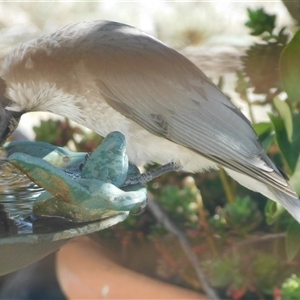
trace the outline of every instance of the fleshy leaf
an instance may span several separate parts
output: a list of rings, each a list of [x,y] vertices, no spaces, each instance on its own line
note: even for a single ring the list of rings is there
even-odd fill
[[[291,110],[286,101],[282,101],[278,98],[275,98],[274,100],[274,104],[279,113],[283,120],[287,134],[288,141],[291,143],[292,142],[293,132],[293,123]]]
[[[299,158],[293,173],[291,177],[290,178],[289,182],[291,185],[295,190],[298,195],[300,195],[300,158]]]
[[[276,139],[281,152],[283,155],[292,174],[295,170],[298,162],[300,150],[300,131],[291,129],[292,128],[300,128],[300,115],[294,114],[292,116],[292,126],[290,125],[290,121],[285,121],[283,117],[278,116],[270,115],[269,116],[273,124],[276,136]],[[292,132],[292,137],[290,142],[287,131]],[[291,128],[287,130],[286,126],[290,126]]]
[[[283,155],[291,172],[293,173],[294,169],[294,167],[296,164],[298,156],[294,157],[291,153],[291,144],[289,143],[284,123],[282,118],[273,115],[269,115],[270,118],[273,124],[275,130],[277,143],[281,152]]]
[[[290,101],[295,102],[300,102],[300,28],[294,36],[288,45],[284,49],[281,55],[280,64],[281,81],[285,90],[288,95]]]
[[[278,203],[271,200],[268,200],[268,201],[265,207],[265,212],[266,220],[267,224],[271,225],[272,224],[276,221],[277,221],[280,216],[285,212],[285,210],[282,205],[281,205]]]

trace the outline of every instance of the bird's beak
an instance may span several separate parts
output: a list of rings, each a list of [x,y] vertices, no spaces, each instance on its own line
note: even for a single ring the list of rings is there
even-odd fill
[[[0,101],[0,146],[2,146],[6,140],[14,131],[17,127],[22,114],[19,112],[9,111],[4,108],[4,103]]]

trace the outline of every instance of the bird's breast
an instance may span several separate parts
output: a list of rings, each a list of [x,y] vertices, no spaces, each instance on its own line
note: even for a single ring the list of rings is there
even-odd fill
[[[89,105],[84,107],[84,115],[88,117],[84,125],[103,136],[104,136],[113,131],[120,131],[125,135],[127,146],[127,153],[131,162],[140,165],[147,163],[155,162],[163,164],[173,161],[182,166],[185,171],[196,172],[201,170],[215,168],[216,166],[214,163],[201,156],[192,150],[171,141],[165,138],[156,135],[150,132],[135,122],[115,110],[107,104],[104,100],[99,101],[99,97],[94,103],[89,97]]]

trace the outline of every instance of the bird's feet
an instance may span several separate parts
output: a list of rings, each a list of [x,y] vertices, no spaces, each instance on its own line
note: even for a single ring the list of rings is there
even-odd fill
[[[125,181],[123,185],[123,186],[127,186],[139,184],[144,184],[160,176],[172,171],[176,171],[180,170],[180,166],[178,166],[175,162],[171,162],[169,163],[164,165],[153,170],[140,174],[133,176],[129,176]]]

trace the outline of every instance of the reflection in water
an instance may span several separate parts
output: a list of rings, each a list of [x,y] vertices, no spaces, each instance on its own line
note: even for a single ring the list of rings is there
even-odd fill
[[[23,174],[17,169],[10,164],[5,162],[0,165],[0,204],[4,205],[5,212],[8,212],[11,218],[18,218],[23,215],[28,214],[32,212],[32,205],[36,198],[43,190],[35,184],[31,182],[27,176]]]
[[[9,215],[4,211],[4,207],[1,203],[0,206],[0,238],[3,237],[4,237],[17,234],[18,232],[18,227],[15,221],[9,218]]]
[[[34,202],[36,198],[40,193],[43,189],[40,188],[34,184],[31,183],[26,186],[20,187],[15,186],[8,189],[0,192],[0,226],[5,226],[8,234],[3,235],[0,227],[0,237],[11,235],[18,233],[21,234],[25,234],[32,233],[32,226],[31,219],[26,218],[32,213],[32,207]],[[16,233],[15,230],[9,229],[7,227],[12,227],[10,226],[14,226],[18,229]]]
[[[33,183],[28,183],[28,184],[21,186],[14,185],[9,187],[4,190],[0,190],[0,203],[4,205],[5,210],[9,213],[11,218],[18,218],[23,215],[30,214],[32,211],[32,206],[35,200],[39,195],[43,189],[39,187]]]
[[[0,237],[12,235],[19,233],[19,234],[32,233],[32,220],[26,219],[26,217],[32,213],[32,207],[35,200],[43,189],[39,187],[28,179],[26,175],[25,175],[8,163],[3,160],[0,165]]]

